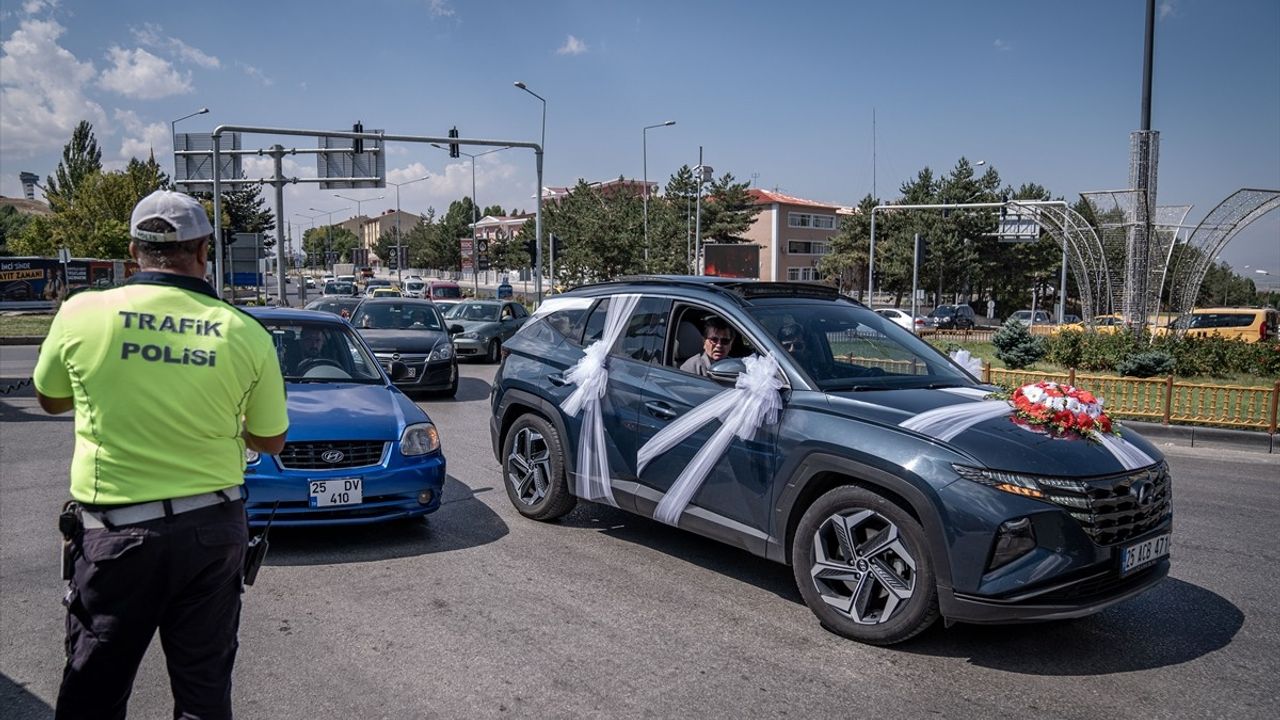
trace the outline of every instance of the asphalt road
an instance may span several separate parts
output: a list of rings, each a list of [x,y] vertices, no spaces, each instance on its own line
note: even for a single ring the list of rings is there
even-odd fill
[[[935,628],[907,644],[888,649],[859,645],[824,631],[802,603],[788,569],[686,533],[600,506],[583,505],[558,524],[523,520],[510,505],[489,447],[486,401],[492,366],[465,366],[457,400],[424,403],[441,430],[451,475],[443,508],[423,522],[362,529],[272,532],[272,556],[245,598],[235,690],[236,711],[243,718],[595,717],[939,717],[1102,718],[1275,717],[1280,693],[1280,615],[1277,611],[1280,457],[1218,450],[1170,448],[1177,514],[1172,578],[1144,596],[1087,619],[1033,626]],[[63,663],[61,585],[57,577],[55,514],[66,493],[72,421],[41,415],[28,389],[0,398],[0,714],[7,718],[50,718]],[[159,644],[154,644],[140,672],[131,706],[134,718],[168,717],[171,702]],[[35,348],[0,348],[3,385],[30,373]]]

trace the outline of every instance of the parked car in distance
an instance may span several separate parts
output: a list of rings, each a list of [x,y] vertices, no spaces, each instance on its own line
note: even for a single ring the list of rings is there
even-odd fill
[[[877,646],[903,642],[936,622],[1010,623],[1090,615],[1150,589],[1167,576],[1173,516],[1169,470],[1159,450],[1128,427],[1104,443],[1068,435],[1058,439],[1016,422],[1010,405],[991,406],[991,391],[923,340],[829,287],[713,278],[661,277],[580,287],[543,303],[530,321],[506,343],[491,395],[491,439],[509,499],[520,514],[541,522],[563,517],[585,496],[670,524],[791,566],[801,597],[825,628]],[[608,326],[619,330],[605,363],[597,416],[590,410],[570,416],[561,408],[577,387],[565,377]],[[711,438],[738,413],[757,406],[759,393],[780,409],[757,417],[760,429],[716,447]],[[713,317],[733,329],[707,376],[680,368],[705,349],[704,331]],[[608,475],[582,478],[576,472],[582,432],[608,457]],[[739,393],[733,405],[702,427],[673,425],[728,391]],[[777,360],[776,374],[759,378],[763,354]],[[617,305],[629,308],[625,317],[609,316]],[[744,372],[752,382],[736,387]]]
[[[277,456],[246,451],[245,481],[249,524],[260,527],[270,520],[275,525],[318,525],[363,524],[422,516],[439,508],[447,468],[438,433],[428,414],[397,390],[364,343],[348,324],[330,314],[292,309],[249,308],[248,312],[258,318],[273,335],[287,389],[290,426],[284,450]],[[404,373],[404,365],[392,364],[394,374]]]
[[[310,301],[305,307],[306,310],[325,312],[348,319],[364,298],[348,296],[329,296]]]
[[[1221,307],[1195,309],[1185,321],[1186,327],[1186,335],[1190,337],[1217,336],[1238,339],[1252,343],[1280,338],[1280,311],[1269,308],[1260,308]]]
[[[372,267],[364,266],[359,269],[359,273],[362,278],[370,278],[374,277],[374,271]]]
[[[450,337],[451,332],[461,332],[461,326],[447,326],[437,307],[429,301],[403,298],[376,298],[364,300],[352,315],[351,321],[381,363],[402,362],[407,371],[396,379],[396,385],[406,391],[419,391],[449,397],[455,396],[458,385],[457,357]]]
[[[366,294],[366,297],[371,298],[398,297],[403,297],[403,294],[397,289],[393,287],[375,287],[369,289]]]
[[[938,329],[972,329],[976,324],[976,315],[970,305],[960,304],[939,305],[927,316],[929,324]]]
[[[431,300],[461,300],[463,296],[460,286],[456,282],[443,280],[428,280],[423,292],[423,298]]]
[[[875,310],[875,312],[907,330],[917,333],[925,329],[928,325],[924,317],[917,316],[913,317],[909,312],[893,308],[882,308]]]
[[[355,274],[345,274],[343,275],[338,275],[335,281],[349,283],[354,286],[357,283]]]
[[[1030,310],[1018,310],[1008,317],[1009,320],[1017,320],[1025,325],[1029,325],[1033,323],[1033,312]],[[1036,310],[1034,313],[1034,324],[1041,325],[1046,325],[1051,323],[1052,319],[1049,313],[1043,310]]]
[[[512,301],[464,300],[454,304],[444,312],[445,322],[461,325],[462,331],[454,336],[454,345],[459,358],[473,358],[482,357],[490,363],[497,363],[500,359],[501,346],[527,321],[528,314],[523,305]]]
[[[317,287],[317,284],[315,278],[311,276],[305,276],[304,280],[304,284],[307,289],[313,289]]]
[[[403,290],[405,297],[419,298],[423,298],[426,283],[420,279],[409,278],[405,280]]]
[[[359,292],[354,283],[343,281],[331,281],[326,283],[322,291],[322,295],[326,297],[337,296],[344,296],[353,297],[358,296]]]

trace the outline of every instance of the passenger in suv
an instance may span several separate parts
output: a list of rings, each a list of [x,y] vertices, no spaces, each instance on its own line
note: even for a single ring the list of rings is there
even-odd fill
[[[719,278],[657,278],[587,286],[548,300],[509,342],[493,385],[491,435],[509,497],[519,512],[538,521],[560,518],[582,497],[617,506],[791,565],[802,597],[827,628],[873,645],[903,642],[936,621],[1007,622],[1084,616],[1141,593],[1168,575],[1172,483],[1159,451],[1129,429],[1098,442],[1080,437],[1052,438],[1012,421],[1010,406],[912,333],[829,289],[801,284],[748,282]],[[710,363],[705,376],[681,370],[686,360],[703,351],[706,335],[699,327],[710,316],[723,318],[733,338],[722,358]]]

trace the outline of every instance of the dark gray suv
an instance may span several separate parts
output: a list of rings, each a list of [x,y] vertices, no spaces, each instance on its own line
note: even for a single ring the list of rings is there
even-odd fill
[[[824,286],[664,276],[587,286],[548,300],[508,343],[492,389],[492,441],[511,501],[523,515],[540,521],[562,517],[583,497],[656,519],[792,566],[802,597],[824,625],[845,636],[875,645],[910,639],[941,616],[950,621],[999,623],[1085,616],[1143,592],[1168,575],[1171,525],[1171,481],[1161,453],[1131,430],[1100,440],[1052,435],[1013,421],[1008,403],[987,398],[992,391],[913,334]]]

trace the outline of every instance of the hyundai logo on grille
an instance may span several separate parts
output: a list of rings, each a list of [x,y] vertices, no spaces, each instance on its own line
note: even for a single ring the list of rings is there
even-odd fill
[[[331,464],[335,464],[343,460],[345,456],[343,452],[338,450],[328,450],[321,455],[321,459],[326,462]]]
[[[1133,484],[1130,489],[1130,493],[1136,500],[1140,507],[1145,507],[1150,505],[1154,500],[1154,486],[1152,482],[1148,481],[1142,481]]]

